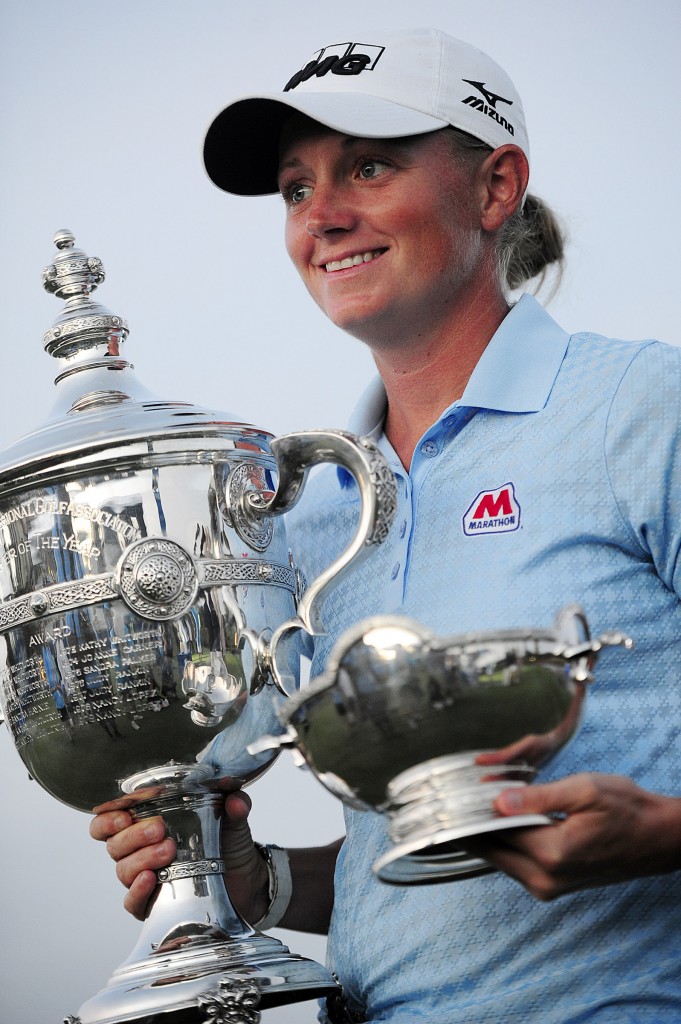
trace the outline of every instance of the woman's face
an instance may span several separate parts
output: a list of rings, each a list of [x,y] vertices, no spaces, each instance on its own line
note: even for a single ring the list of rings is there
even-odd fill
[[[480,270],[482,238],[474,173],[453,156],[452,143],[442,131],[404,139],[376,140],[348,137],[299,116],[288,124],[282,144],[279,185],[287,207],[286,243],[289,254],[313,298],[335,324],[372,345],[395,344],[437,324],[456,313]]]

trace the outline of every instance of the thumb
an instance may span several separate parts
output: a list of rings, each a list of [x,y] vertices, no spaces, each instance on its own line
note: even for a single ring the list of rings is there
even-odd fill
[[[513,816],[531,814],[551,815],[572,813],[584,807],[584,795],[576,776],[549,783],[516,787],[505,790],[494,800],[494,809],[503,816]]]
[[[225,814],[222,827],[222,856],[226,870],[250,867],[256,858],[261,860],[255,846],[248,820],[251,804],[249,797],[242,793],[228,795],[225,801]]]
[[[251,804],[250,798],[241,792],[229,794],[225,801],[225,814],[222,821],[221,851],[228,893],[235,909],[248,921],[260,921],[267,908],[268,901],[269,873],[265,860],[254,843],[248,820]]]

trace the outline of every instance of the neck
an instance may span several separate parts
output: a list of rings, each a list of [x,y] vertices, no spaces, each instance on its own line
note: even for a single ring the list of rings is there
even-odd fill
[[[449,405],[461,397],[476,365],[490,340],[509,311],[508,304],[500,294],[497,301],[481,304],[445,327],[413,336],[403,345],[372,347],[375,362],[384,384],[388,400],[388,409],[384,430],[405,468],[409,468],[416,444],[425,432]]]

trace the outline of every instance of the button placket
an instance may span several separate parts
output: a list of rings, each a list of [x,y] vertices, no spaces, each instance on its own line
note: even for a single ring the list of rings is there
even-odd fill
[[[411,481],[403,475],[404,471],[396,475],[397,481],[398,505],[395,523],[395,540],[386,565],[388,577],[387,585],[391,596],[391,603],[396,608],[401,607],[404,588],[404,579],[407,566],[407,560],[409,536],[409,525],[411,518]]]

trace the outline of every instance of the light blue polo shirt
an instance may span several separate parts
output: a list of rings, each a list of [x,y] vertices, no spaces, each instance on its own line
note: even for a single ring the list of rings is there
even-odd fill
[[[654,792],[681,795],[681,350],[653,342],[619,342],[584,333],[567,336],[532,297],[524,296],[507,316],[481,358],[461,399],[450,406],[420,440],[408,474],[382,433],[386,397],[379,380],[364,395],[350,429],[375,435],[398,478],[398,514],[387,541],[324,602],[323,615],[328,634],[316,640],[312,674],[320,672],[333,642],[347,627],[376,612],[401,612],[444,634],[517,627],[548,628],[561,605],[580,602],[595,634],[617,626],[635,637],[636,651],[608,650],[601,656],[580,732],[541,776],[546,779],[580,771],[623,773]],[[681,872],[585,891],[542,905],[502,874],[439,885],[399,888],[376,881],[370,865],[389,846],[382,816],[346,809],[347,839],[338,861],[329,961],[352,998],[376,1022],[446,1024],[618,1024],[681,1021]],[[357,487],[345,473],[329,469],[314,479],[291,525],[293,546],[309,580],[344,546],[354,529],[358,505]]]

